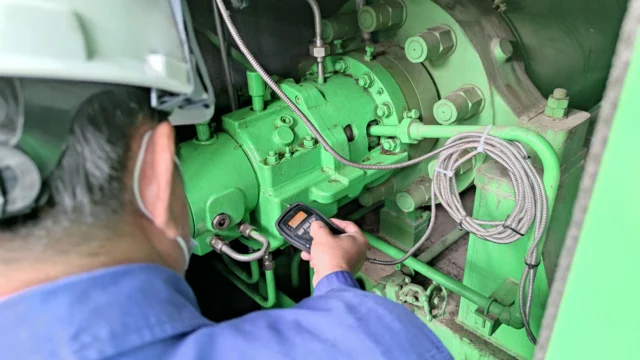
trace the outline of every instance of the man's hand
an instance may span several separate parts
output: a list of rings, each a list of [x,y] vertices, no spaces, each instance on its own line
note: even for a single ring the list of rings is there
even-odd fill
[[[310,233],[313,238],[311,249],[311,253],[303,252],[301,255],[304,260],[310,261],[310,265],[315,271],[313,282],[314,287],[325,276],[333,272],[340,271],[347,271],[353,274],[357,273],[360,269],[365,259],[368,241],[357,225],[352,222],[335,219],[330,219],[334,224],[345,232],[345,234],[339,235],[334,235],[322,222],[316,221],[311,224]]]

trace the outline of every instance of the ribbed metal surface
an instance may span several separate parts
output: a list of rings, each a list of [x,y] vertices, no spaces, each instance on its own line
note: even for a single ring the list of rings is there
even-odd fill
[[[231,9],[233,19],[250,50],[254,53],[263,66],[270,74],[282,76],[292,76],[298,64],[303,57],[308,56],[308,46],[313,37],[313,18],[311,9],[305,0],[251,0],[247,8],[240,10]],[[228,103],[224,82],[224,74],[219,50],[204,37],[199,34],[198,39],[218,100],[218,108],[224,108]],[[212,6],[213,0],[187,0],[195,27],[203,27],[215,33],[215,29]],[[322,0],[321,5],[323,17],[331,16],[344,4],[346,0]],[[233,71],[234,86],[239,87],[245,83],[244,69],[233,60],[229,60]],[[232,38],[228,37],[228,41],[234,46]]]

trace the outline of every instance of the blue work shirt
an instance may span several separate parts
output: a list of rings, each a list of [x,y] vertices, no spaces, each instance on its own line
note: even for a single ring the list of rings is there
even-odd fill
[[[63,359],[244,359],[451,359],[450,355],[434,334],[409,310],[382,297],[361,290],[348,272],[335,272],[323,278],[318,284],[313,295],[292,308],[257,311],[230,321],[213,323],[201,315],[194,294],[184,279],[170,269],[150,264],[130,264],[96,270],[68,277],[28,289],[0,301],[0,358],[9,360],[38,359],[46,360]]]

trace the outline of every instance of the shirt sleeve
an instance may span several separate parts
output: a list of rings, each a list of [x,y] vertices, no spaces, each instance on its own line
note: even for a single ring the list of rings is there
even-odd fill
[[[318,296],[324,294],[333,289],[342,288],[352,288],[359,289],[359,285],[355,280],[352,274],[346,271],[336,271],[325,276],[320,280],[314,289],[313,296]]]
[[[452,359],[448,351],[430,329],[414,314],[406,308],[383,297],[361,290],[352,276],[346,272],[337,272],[328,275],[319,282],[313,296],[305,299],[292,308],[256,311],[242,317],[197,330],[181,339],[172,353],[172,359],[244,359],[253,358],[284,359],[365,359],[369,360],[380,359],[420,359],[447,360]]]

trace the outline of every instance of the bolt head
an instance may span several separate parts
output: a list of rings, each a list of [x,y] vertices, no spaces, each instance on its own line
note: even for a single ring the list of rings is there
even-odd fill
[[[458,119],[458,112],[454,104],[450,100],[446,99],[442,99],[434,105],[433,113],[435,118],[439,123],[443,125],[447,125],[453,123]]]
[[[469,113],[474,114],[478,113],[481,109],[483,105],[484,100],[482,95],[476,87],[466,87],[462,89],[462,93],[469,103],[470,104],[469,109]]]
[[[420,114],[419,110],[415,109],[409,109],[411,110],[406,110],[403,114],[404,118],[416,119],[419,118]]]
[[[335,70],[339,72],[345,72],[347,71],[349,67],[349,62],[344,59],[339,59],[335,64]]]
[[[568,113],[568,108],[560,109],[547,106],[545,108],[545,116],[556,119],[561,119],[566,117]]]
[[[366,72],[363,76],[358,79],[358,85],[365,88],[369,88],[373,85],[375,81],[373,76],[371,74],[367,73]]]
[[[388,103],[384,103],[380,105],[379,105],[377,109],[376,110],[376,114],[380,117],[385,118],[391,115],[393,111],[392,106]]]
[[[303,146],[307,148],[310,148],[314,146],[315,144],[315,139],[311,136],[306,136],[303,141]]]
[[[548,107],[555,109],[567,109],[569,104],[569,98],[561,99],[554,98],[553,96],[548,97],[547,106]]]

